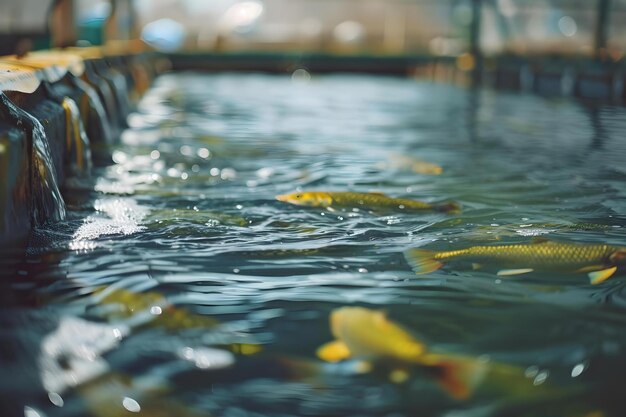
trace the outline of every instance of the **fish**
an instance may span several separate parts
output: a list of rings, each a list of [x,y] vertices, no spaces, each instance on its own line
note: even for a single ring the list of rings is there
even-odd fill
[[[378,167],[383,169],[392,168],[399,168],[409,170],[415,173],[429,175],[439,175],[443,172],[443,168],[437,164],[425,161],[400,154],[392,154],[389,158],[389,162],[384,162],[377,165]]]
[[[275,198],[279,201],[296,205],[316,207],[333,208],[357,208],[397,210],[410,211],[436,211],[450,213],[454,213],[459,212],[460,206],[454,202],[450,202],[439,204],[435,204],[404,198],[393,198],[381,193],[339,192],[310,191],[279,195]]]
[[[590,244],[563,242],[544,239],[536,239],[529,243],[482,246],[475,246],[463,249],[444,251],[432,251],[427,249],[417,248],[410,249],[405,252],[405,258],[417,274],[423,274],[439,270],[447,261],[462,261],[471,263],[475,270],[485,265],[498,269],[497,274],[501,276],[517,275],[535,272],[564,272],[587,273],[591,284],[595,285],[603,282],[615,274],[618,269],[626,267],[626,247],[614,246],[603,244]]]
[[[220,323],[214,318],[202,315],[194,314],[186,309],[171,304],[164,295],[157,292],[135,292],[122,288],[102,287],[97,289],[92,296],[92,305],[89,309],[90,313],[99,315],[109,320],[127,319],[137,328],[146,326],[153,327],[161,327],[169,331],[177,331],[190,328],[215,328]]]
[[[480,383],[488,369],[486,363],[477,359],[464,356],[429,352],[425,344],[415,338],[407,331],[387,318],[384,312],[362,307],[341,307],[332,311],[330,315],[331,334],[337,339],[321,346],[317,351],[317,357],[328,362],[337,362],[351,358],[361,361],[363,373],[375,367],[392,370],[388,375],[392,381],[398,383],[404,382],[408,377],[408,369],[415,367],[421,368],[434,377],[444,390],[454,399],[461,400],[468,399]]]

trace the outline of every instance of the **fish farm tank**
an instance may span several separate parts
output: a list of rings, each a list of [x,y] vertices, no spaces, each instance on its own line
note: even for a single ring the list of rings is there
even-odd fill
[[[259,417],[263,416],[618,417],[626,415],[626,176],[625,0],[502,0],[260,0],[58,1],[4,0],[0,6],[0,394],[0,417],[45,417]]]

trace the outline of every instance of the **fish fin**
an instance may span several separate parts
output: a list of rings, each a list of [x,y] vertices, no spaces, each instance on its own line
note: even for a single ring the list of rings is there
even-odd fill
[[[602,283],[613,275],[617,269],[617,265],[612,267],[601,270],[587,273],[589,277],[591,285],[596,285]]]
[[[414,248],[415,249],[410,249],[404,252],[405,258],[416,274],[423,274],[435,271],[441,268],[444,264],[433,258],[436,252],[424,249]]]
[[[339,340],[335,340],[327,343],[319,347],[316,352],[318,357],[323,360],[329,362],[337,362],[348,358],[352,355],[350,351],[345,343]]]
[[[499,276],[506,276],[519,275],[529,273],[534,271],[534,269],[530,268],[521,268],[519,269],[504,269],[497,272],[498,277]]]
[[[401,368],[396,368],[391,371],[388,376],[391,382],[396,384],[400,384],[405,382],[409,379],[410,375],[410,374],[407,369]]]
[[[583,267],[576,270],[575,272],[581,272],[579,273],[587,272],[591,272],[598,271],[604,269],[605,269],[605,265],[588,265],[590,266]]]
[[[474,270],[478,270],[483,267],[482,266],[482,265],[478,263],[472,263],[472,269]]]
[[[457,400],[464,400],[469,398],[484,378],[487,372],[489,367],[488,363],[474,358],[460,357],[437,354],[427,354],[424,359],[427,364],[435,368],[437,372],[436,380],[451,397]]]

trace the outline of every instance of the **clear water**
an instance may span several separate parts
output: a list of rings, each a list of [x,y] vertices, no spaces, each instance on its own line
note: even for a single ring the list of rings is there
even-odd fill
[[[534,235],[568,241],[626,245],[626,140],[626,109],[508,93],[476,91],[406,79],[342,75],[314,77],[307,83],[287,76],[172,74],[159,78],[130,119],[121,144],[112,149],[114,163],[97,170],[95,185],[74,183],[67,189],[68,221],[37,230],[25,258],[3,282],[3,368],[20,378],[3,377],[2,390],[9,399],[6,407],[51,416],[197,415],[234,416],[415,416],[622,416],[626,411],[622,388],[626,385],[626,285],[619,275],[596,287],[582,274],[536,274],[500,278],[488,271],[448,268],[416,277],[401,254],[409,247],[460,248],[474,245],[530,241]],[[515,376],[488,375],[468,401],[453,401],[424,369],[413,369],[405,383],[392,383],[385,372],[356,373],[353,361],[327,365],[316,357],[316,348],[331,340],[328,318],[331,311],[348,304],[381,310],[434,351],[461,354],[509,366]],[[325,210],[289,205],[275,200],[276,195],[297,190],[376,191],[426,201],[458,201],[462,206],[461,214]],[[406,158],[431,162],[443,167],[442,175],[416,174],[408,167]]]

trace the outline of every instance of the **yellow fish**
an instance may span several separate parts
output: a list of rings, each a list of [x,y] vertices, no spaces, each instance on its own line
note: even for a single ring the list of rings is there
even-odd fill
[[[380,193],[337,192],[311,191],[294,193],[276,196],[276,200],[296,205],[330,208],[359,208],[413,211],[426,211],[459,212],[459,205],[453,202],[438,204],[432,204],[415,200],[400,198],[393,198]]]
[[[543,239],[536,239],[533,243],[484,246],[475,246],[464,249],[439,252],[421,249],[410,249],[405,252],[405,257],[418,275],[434,271],[442,267],[445,262],[454,260],[467,262],[478,268],[484,264],[496,268],[501,268],[497,274],[502,276],[529,273],[534,271],[545,272],[587,272],[590,280],[591,284],[598,284],[609,278],[620,268],[626,266],[626,247],[611,246],[604,244],[587,244],[550,241]]]
[[[389,159],[391,161],[387,164],[380,164],[384,169],[388,166],[397,167],[410,170],[416,173],[430,175],[440,175],[443,171],[442,167],[434,163],[412,158],[408,156],[399,154],[392,154]]]
[[[434,376],[440,385],[455,399],[467,399],[482,380],[487,370],[487,364],[476,359],[455,355],[430,353],[424,345],[399,326],[387,319],[383,312],[360,307],[343,307],[334,310],[330,317],[331,331],[336,340],[321,346],[317,352],[318,357],[329,362],[335,362],[345,359],[352,358],[364,361],[365,364],[382,366],[392,370],[389,377],[395,382],[401,382],[409,378],[405,368],[413,366],[421,367]]]

